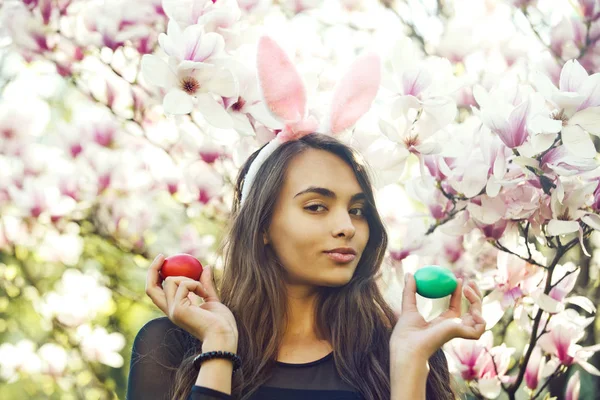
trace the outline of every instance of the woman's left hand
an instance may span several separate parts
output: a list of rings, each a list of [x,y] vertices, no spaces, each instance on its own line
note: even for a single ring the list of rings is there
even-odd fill
[[[401,314],[396,314],[399,318],[393,330],[390,340],[390,348],[393,357],[423,357],[427,360],[445,343],[453,338],[478,339],[484,333],[486,323],[481,314],[482,306],[482,294],[474,281],[470,281],[463,289],[463,281],[459,278],[457,287],[451,296],[449,308],[436,318],[428,322],[423,318],[417,309],[416,298],[416,283],[412,274],[407,274],[403,295]],[[467,312],[461,316],[461,300],[463,291],[470,304]]]

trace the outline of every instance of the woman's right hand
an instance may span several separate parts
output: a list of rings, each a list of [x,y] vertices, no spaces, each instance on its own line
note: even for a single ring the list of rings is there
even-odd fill
[[[158,254],[150,266],[147,274],[146,293],[157,307],[175,324],[205,343],[209,341],[224,341],[237,347],[238,333],[236,321],[228,307],[221,303],[214,285],[211,266],[204,268],[199,281],[184,276],[168,277],[161,283],[159,272],[165,258],[162,254]],[[193,304],[189,297],[190,293],[200,296],[205,302],[200,305]]]

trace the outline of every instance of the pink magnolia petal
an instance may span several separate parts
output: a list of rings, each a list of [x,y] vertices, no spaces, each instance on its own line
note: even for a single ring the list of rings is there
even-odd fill
[[[526,127],[527,117],[530,107],[530,101],[525,101],[515,108],[511,113],[509,117],[509,136],[505,139],[501,137],[502,139],[509,148],[514,148],[519,146],[524,143],[528,136],[528,132]]]
[[[507,147],[509,147],[510,139],[509,129],[510,129],[508,121],[503,117],[499,114],[488,110],[483,110],[481,114],[482,122],[493,132],[497,134]]]
[[[428,72],[423,68],[417,67],[419,66],[415,66],[406,70],[405,70],[402,76],[402,81],[403,91],[404,95],[411,95],[417,97],[426,89],[431,85],[432,79]]]
[[[581,382],[580,384],[580,376],[579,371],[575,371],[575,373],[569,378],[565,394],[565,400],[579,400]]]
[[[578,111],[591,107],[595,107],[600,106],[600,73],[596,73],[588,78],[585,85],[582,89],[582,93],[585,98],[577,110]]]

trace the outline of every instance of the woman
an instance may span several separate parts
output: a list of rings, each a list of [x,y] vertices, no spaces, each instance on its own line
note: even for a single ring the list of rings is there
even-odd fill
[[[396,314],[385,301],[376,283],[387,245],[387,233],[375,206],[370,180],[359,154],[330,135],[314,133],[280,145],[263,164],[242,208],[239,204],[244,177],[259,151],[250,156],[238,174],[230,229],[225,244],[225,266],[219,291],[209,268],[204,271],[199,283],[187,278],[168,277],[160,287],[158,272],[164,257],[157,257],[148,273],[147,293],[168,317],[151,321],[140,330],[134,343],[127,399],[305,399],[454,399],[446,360],[440,347],[453,337],[478,339],[485,329],[481,313],[481,295],[474,284],[465,285],[464,293],[470,303],[470,311],[460,318],[461,283],[452,295],[449,310],[433,321],[426,323],[416,309],[414,278],[407,276],[401,313]],[[239,354],[243,367],[232,376],[233,364],[229,359],[213,359],[202,363],[199,372],[192,367],[192,360],[198,353],[221,350]],[[337,261],[325,251],[341,247],[353,249],[356,255],[345,261]],[[203,297],[205,302],[200,308],[188,300],[189,291]]]

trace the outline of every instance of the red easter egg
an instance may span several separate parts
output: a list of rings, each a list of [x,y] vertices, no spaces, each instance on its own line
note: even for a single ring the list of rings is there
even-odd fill
[[[203,270],[201,263],[194,257],[188,254],[177,254],[172,256],[165,258],[160,270],[160,274],[163,279],[170,276],[184,276],[195,280],[199,280]]]

